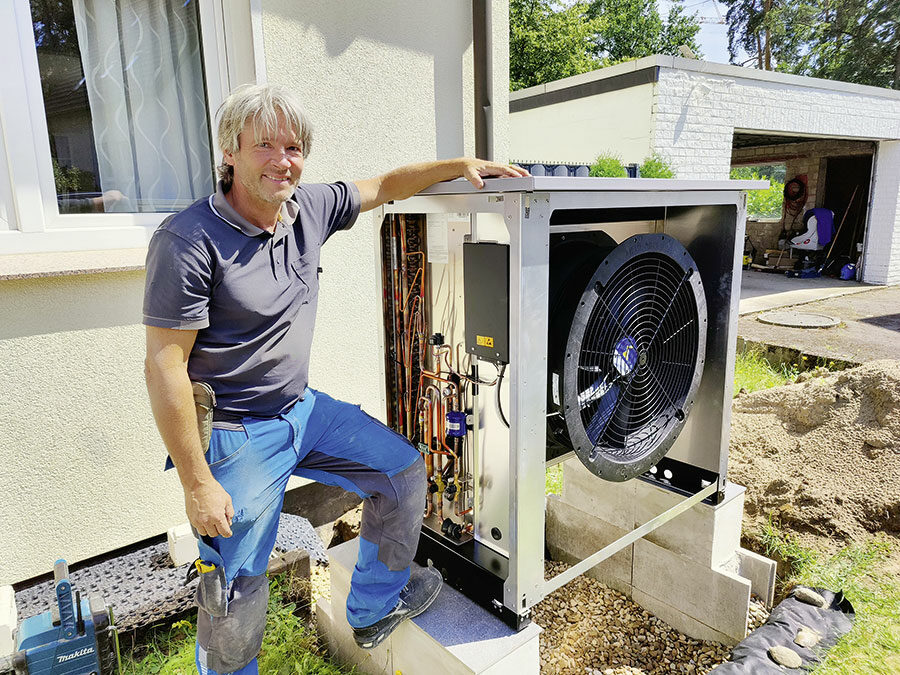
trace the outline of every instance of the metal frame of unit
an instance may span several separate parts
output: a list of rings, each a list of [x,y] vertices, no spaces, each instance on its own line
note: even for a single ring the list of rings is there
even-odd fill
[[[469,565],[470,595],[491,594],[484,576],[498,575],[496,597],[472,598],[497,611],[510,624],[517,627],[529,621],[530,608],[565,583],[701,501],[714,504],[724,491],[727,462],[746,198],[744,190],[766,188],[766,181],[731,181],[530,177],[486,180],[482,191],[461,180],[438,184],[413,197],[381,207],[381,215],[456,213],[471,215],[470,241],[497,240],[481,230],[479,214],[499,214],[509,234],[509,430],[506,444],[495,433],[488,453],[507,466],[507,483],[493,486],[495,500],[504,491],[506,513],[491,513],[489,518],[508,520],[499,552],[484,532],[475,531],[483,556],[476,564],[448,550],[449,564]],[[695,485],[661,485],[686,497],[677,505],[552,579],[544,580],[547,363],[547,330],[534,330],[534,326],[547,326],[550,233],[591,229],[612,230],[649,211],[664,213],[657,229],[680,240],[697,263],[707,296],[709,321],[705,369],[693,410],[667,457],[682,467],[696,470]],[[600,225],[566,225],[554,223],[553,212],[588,209],[622,214],[618,220]],[[420,558],[430,557],[442,544],[423,535],[420,545]],[[485,458],[476,458],[474,467],[481,467]],[[476,520],[488,515],[476,512]]]

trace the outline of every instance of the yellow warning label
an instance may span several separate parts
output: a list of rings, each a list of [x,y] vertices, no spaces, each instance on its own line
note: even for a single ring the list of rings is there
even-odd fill
[[[494,341],[493,337],[482,336],[480,335],[476,335],[476,342],[478,346],[493,348],[494,346]]]

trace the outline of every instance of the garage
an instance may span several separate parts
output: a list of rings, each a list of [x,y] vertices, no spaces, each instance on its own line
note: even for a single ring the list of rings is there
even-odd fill
[[[624,164],[639,163],[656,153],[674,169],[678,178],[724,179],[742,171],[752,171],[791,186],[790,213],[777,208],[765,216],[751,213],[747,225],[755,265],[782,273],[795,268],[807,274],[821,266],[822,274],[847,277],[870,284],[900,284],[900,91],[680,58],[656,55],[518,91],[510,94],[510,156],[521,163],[591,164],[600,153],[616,154]],[[815,222],[831,219],[832,237],[812,249],[795,249],[786,242],[809,231],[809,211],[820,209]]]

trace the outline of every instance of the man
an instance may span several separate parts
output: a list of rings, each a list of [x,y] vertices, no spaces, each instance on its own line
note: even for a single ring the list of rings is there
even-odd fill
[[[257,673],[256,656],[261,646],[268,592],[265,573],[289,476],[297,475],[353,490],[364,498],[359,554],[347,603],[347,619],[361,648],[373,648],[404,619],[423,611],[436,597],[443,581],[435,569],[409,569],[417,544],[426,487],[423,459],[409,442],[356,407],[307,388],[308,361],[317,301],[319,248],[334,232],[350,228],[360,212],[411,195],[436,182],[463,176],[480,188],[483,176],[524,176],[522,169],[473,159],[461,159],[407,166],[368,180],[330,184],[299,184],[312,143],[311,128],[299,103],[287,89],[266,85],[247,85],[230,94],[219,113],[218,142],[224,157],[216,193],[166,220],[155,233],[149,246],[143,323],[147,326],[146,376],[154,417],[184,489],[186,513],[199,538],[197,667],[202,674]],[[192,395],[192,382],[206,382],[216,393],[209,451],[203,452]]]

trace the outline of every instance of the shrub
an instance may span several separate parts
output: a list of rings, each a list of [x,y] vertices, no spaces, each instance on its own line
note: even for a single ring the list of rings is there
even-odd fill
[[[601,153],[591,166],[589,175],[592,177],[627,177],[627,172],[620,158],[610,153]]]
[[[646,158],[640,168],[640,177],[645,178],[675,178],[675,172],[664,158],[656,153],[654,153]]]
[[[747,192],[747,216],[758,218],[779,218],[782,214],[784,183],[772,177],[761,176],[756,170],[749,167],[733,167],[730,174],[730,179],[758,180],[770,179],[770,187],[766,190],[753,190]]]

